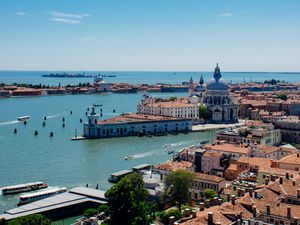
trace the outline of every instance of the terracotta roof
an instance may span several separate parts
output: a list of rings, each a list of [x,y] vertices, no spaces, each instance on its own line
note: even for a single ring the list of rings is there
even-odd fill
[[[224,154],[220,152],[206,151],[203,155],[203,156],[208,157],[222,157],[223,155]]]
[[[112,124],[123,123],[130,123],[139,122],[156,121],[175,120],[181,120],[183,119],[179,118],[163,116],[146,115],[140,114],[122,114],[122,115],[112,118],[100,121],[98,121],[98,124],[107,124],[114,123]]]
[[[249,164],[251,166],[255,166],[259,167],[259,170],[268,169],[270,170],[271,166],[272,159],[271,161],[271,159],[255,157],[241,157],[237,160],[237,164],[240,163]]]
[[[217,182],[217,183],[221,182],[225,180],[225,178],[220,177],[212,175],[210,175],[202,173],[196,173],[196,179],[200,180],[204,180],[213,182]]]
[[[237,153],[244,154],[248,155],[248,154],[250,150],[247,148],[243,146],[237,145],[226,143],[222,144],[210,145],[205,145],[203,148],[210,150],[226,152],[231,153]]]
[[[236,171],[237,171],[237,164],[235,164],[231,163],[230,166],[225,170]]]
[[[296,152],[296,150],[288,148],[280,147],[276,146],[262,145],[258,145],[257,148],[263,152],[263,153],[268,154],[279,151],[282,151],[291,153],[291,154]]]
[[[297,154],[294,154],[286,156],[279,160],[279,163],[286,163],[291,164],[300,165],[300,153],[295,153]]]
[[[180,161],[182,162],[171,161],[169,160],[164,163],[159,164],[153,167],[156,169],[158,169],[173,172],[180,170],[186,170],[194,165],[192,163],[187,161]]]

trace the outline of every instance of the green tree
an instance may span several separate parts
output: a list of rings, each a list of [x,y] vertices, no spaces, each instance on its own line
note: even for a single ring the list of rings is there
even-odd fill
[[[217,193],[212,189],[205,189],[203,192],[204,197],[207,199],[211,199],[217,196]]]
[[[21,217],[14,219],[9,222],[8,221],[8,225],[51,225],[51,220],[48,219],[44,216],[40,214],[36,214],[32,215]]]
[[[99,213],[104,212],[109,212],[110,209],[108,208],[110,207],[105,204],[102,205],[97,208],[99,212]]]
[[[134,173],[128,175],[122,179],[118,183],[114,185],[107,191],[105,195],[109,200],[108,204],[110,209],[111,221],[111,225],[134,225],[132,224],[146,225],[150,224],[148,213],[146,209],[146,200],[148,193],[144,187],[144,183],[141,175]]]
[[[85,217],[89,218],[95,216],[95,215],[99,214],[99,210],[98,210],[94,208],[88,208],[90,209],[85,210],[83,214]]]
[[[176,99],[178,98],[173,96],[169,98],[169,101],[173,101],[178,100]]]
[[[200,105],[199,108],[199,118],[205,120],[205,122],[210,119],[212,115],[208,108],[206,108],[208,107],[204,105]]]
[[[283,93],[279,93],[281,94],[277,94],[276,97],[279,99],[286,101],[288,98],[287,94]]]
[[[181,212],[181,208],[182,204],[185,204],[190,202],[189,190],[192,186],[195,176],[195,174],[182,170],[178,170],[180,171],[173,172],[167,175],[165,181],[165,190],[163,194],[162,198],[164,202],[168,202],[175,203],[178,207]]]
[[[169,223],[169,218],[172,216],[174,216],[176,220],[178,220],[182,218],[182,213],[177,209],[173,209],[175,208],[171,209],[170,209],[164,212],[160,215],[160,219],[162,220],[163,224],[168,225]]]

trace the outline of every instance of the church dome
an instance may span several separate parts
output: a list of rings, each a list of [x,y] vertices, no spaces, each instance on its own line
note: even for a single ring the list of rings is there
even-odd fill
[[[207,81],[206,88],[208,90],[228,90],[229,88],[229,87],[225,80],[222,78],[219,66],[218,67],[218,63],[217,66],[216,66],[212,80],[211,79],[208,83]]]

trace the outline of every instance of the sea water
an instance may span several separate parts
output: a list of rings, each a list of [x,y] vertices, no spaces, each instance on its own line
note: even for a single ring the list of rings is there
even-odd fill
[[[172,150],[179,151],[188,146],[193,145],[205,140],[215,140],[215,131],[206,132],[163,136],[163,137],[130,137],[77,141],[71,141],[70,138],[74,136],[76,129],[78,134],[82,134],[82,127],[81,118],[86,121],[87,108],[94,104],[103,104],[103,119],[112,117],[125,112],[135,112],[137,103],[142,99],[142,93],[136,94],[103,94],[50,96],[15,98],[0,98],[0,187],[34,181],[45,181],[51,186],[64,187],[68,188],[87,185],[94,188],[98,183],[100,189],[106,190],[111,186],[107,181],[111,173],[125,169],[130,169],[134,166],[144,163],[156,164],[169,159],[168,151]],[[191,76],[196,80],[200,78],[200,74],[204,74],[206,80],[211,78],[211,73],[186,72],[107,72],[106,75],[116,75],[116,78],[104,78],[111,82],[146,83],[180,83],[184,81],[188,81]],[[59,78],[42,78],[41,75],[49,72],[0,71],[0,83],[28,83],[56,85],[76,84],[86,82],[92,82],[92,78]],[[286,76],[281,73],[222,73],[226,81],[239,82],[245,77],[249,79],[262,81],[273,78],[297,83],[300,74],[290,74]],[[10,209],[17,204],[19,195],[4,196],[0,194],[0,211]],[[185,96],[188,93],[159,93],[150,95],[158,97]],[[30,115],[31,119],[26,125],[16,120],[18,117]],[[133,160],[123,160],[127,156],[131,156]],[[46,115],[46,126],[41,126]],[[61,126],[65,117],[65,127]],[[50,132],[53,132],[54,136],[50,138]],[[33,134],[38,130],[38,136]],[[13,133],[16,128],[18,133]],[[112,113],[115,108],[116,112]]]

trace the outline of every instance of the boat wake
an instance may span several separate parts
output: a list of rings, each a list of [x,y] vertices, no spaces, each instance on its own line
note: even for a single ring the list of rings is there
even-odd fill
[[[194,141],[188,141],[184,142],[180,142],[167,144],[163,145],[163,147],[168,148],[177,147],[186,145],[196,142]]]
[[[128,155],[126,160],[138,159],[141,158],[153,156],[158,155],[166,154],[166,152],[165,150],[160,148],[161,149],[152,150],[148,152],[137,153],[132,155]],[[195,143],[195,141],[186,141],[182,142],[174,143],[164,145],[165,148],[173,148],[173,150],[175,154],[179,149],[174,149],[174,148],[182,146],[180,147],[182,147],[191,143]]]
[[[2,122],[1,121],[0,126],[4,126],[14,124],[19,123],[22,121],[14,120],[12,121]]]
[[[66,114],[66,112],[62,112],[62,113],[53,114],[53,115],[46,116],[47,119],[56,118],[62,116]]]
[[[158,150],[154,150],[142,153],[138,153],[131,155],[128,156],[128,158],[132,159],[136,159],[141,158],[148,157],[156,155],[162,154],[163,151],[160,149]]]

